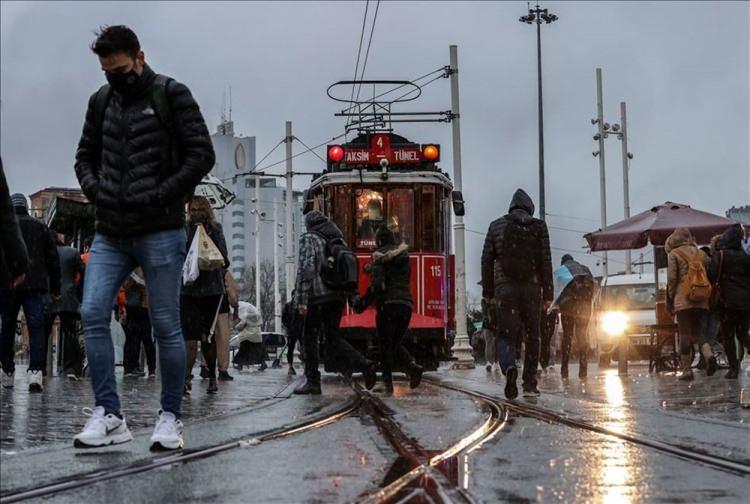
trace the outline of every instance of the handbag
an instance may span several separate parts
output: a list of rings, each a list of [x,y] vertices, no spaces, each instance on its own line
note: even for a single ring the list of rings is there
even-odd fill
[[[194,240],[198,239],[198,267],[200,271],[212,271],[216,269],[224,267],[225,263],[222,253],[208,234],[202,224],[198,224],[195,235]]]
[[[714,307],[718,306],[721,298],[720,291],[720,283],[723,267],[723,258],[724,260],[723,251],[719,251],[720,256],[717,277],[713,285],[710,300],[710,306]]]

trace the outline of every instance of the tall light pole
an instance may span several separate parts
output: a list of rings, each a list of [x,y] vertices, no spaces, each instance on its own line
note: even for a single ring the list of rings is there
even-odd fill
[[[627,137],[628,131],[627,123],[626,106],[626,102],[620,102],[620,111],[621,115],[618,136],[622,143],[623,182],[624,206],[624,218],[627,219],[630,217],[629,187],[629,161],[634,156],[628,150],[628,141]],[[625,256],[626,260],[626,274],[632,274],[631,254],[631,250],[626,250]],[[614,125],[613,128],[619,125]]]
[[[591,120],[592,124],[597,125],[597,132],[593,138],[598,144],[599,150],[591,153],[595,157],[599,156],[600,186],[600,197],[601,229],[606,228],[607,224],[606,193],[605,159],[604,146],[604,139],[607,134],[606,131],[609,130],[609,124],[605,123],[603,117],[603,96],[602,73],[601,68],[596,68],[597,95],[597,117]],[[608,256],[605,251],[602,266],[604,279],[608,276]]]
[[[286,149],[286,174],[285,197],[286,204],[285,211],[285,253],[286,251],[285,262],[286,300],[290,300],[295,283],[294,247],[293,240],[294,235],[293,230],[293,191],[292,144],[293,140],[292,129],[292,121],[286,121],[285,135]]]
[[[544,161],[543,113],[542,74],[541,39],[541,27],[542,23],[549,24],[557,20],[557,16],[548,12],[548,9],[543,9],[537,4],[534,9],[529,7],[528,14],[519,18],[519,21],[528,24],[536,24],[537,32],[537,59],[538,81],[538,120],[539,160],[539,215],[542,220],[546,219],[545,194]]]
[[[474,361],[467,329],[466,309],[467,305],[465,267],[465,225],[463,221],[463,216],[456,215],[454,226],[455,248],[455,290],[456,294],[455,303],[456,331],[454,344],[451,350],[455,360],[453,368],[474,368]],[[462,191],[462,181],[460,125],[459,86],[458,75],[457,46],[452,44],[449,48],[450,66],[450,71],[452,126],[452,139],[454,182],[454,191]]]

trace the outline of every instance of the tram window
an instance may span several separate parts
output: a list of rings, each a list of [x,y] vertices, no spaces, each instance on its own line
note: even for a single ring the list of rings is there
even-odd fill
[[[342,232],[344,238],[347,243],[351,243],[351,187],[348,185],[342,185],[334,187],[333,200],[332,219]]]
[[[422,188],[421,211],[421,249],[425,251],[435,251],[439,250],[438,237],[438,222],[436,219],[438,212],[438,204],[436,196],[436,187],[433,185],[424,185]]]
[[[375,248],[375,238],[377,230],[384,222],[383,204],[383,192],[370,189],[362,189],[356,197],[356,247],[372,249]]]
[[[415,246],[414,237],[414,201],[413,190],[409,188],[396,188],[388,190],[388,228],[392,230],[396,236],[396,241],[405,243],[411,247]]]

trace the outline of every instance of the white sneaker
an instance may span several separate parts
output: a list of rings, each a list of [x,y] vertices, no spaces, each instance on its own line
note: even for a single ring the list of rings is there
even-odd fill
[[[150,449],[154,451],[175,450],[182,449],[184,444],[183,439],[183,425],[181,421],[177,419],[173,413],[159,410],[158,418],[151,440],[151,445]]]
[[[27,371],[29,392],[43,392],[43,372],[36,370],[34,371]]]
[[[77,434],[74,438],[74,446],[77,448],[92,448],[124,443],[131,441],[133,437],[127,426],[126,421],[112,414],[105,415],[105,411],[102,406],[98,406],[93,409],[89,408],[83,408],[83,413],[90,417],[87,421],[81,433]]]
[[[2,384],[2,388],[10,389],[14,387],[14,372],[8,373],[7,373],[3,371],[0,379]]]

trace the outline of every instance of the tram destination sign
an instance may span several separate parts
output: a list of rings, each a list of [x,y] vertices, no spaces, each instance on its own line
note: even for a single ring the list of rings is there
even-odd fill
[[[434,144],[421,145],[417,144],[399,145],[391,145],[390,138],[386,135],[372,135],[369,146],[333,145],[328,145],[328,158],[330,162],[335,163],[354,165],[379,165],[384,158],[390,164],[400,165],[409,164],[415,165],[439,161],[439,146]]]

